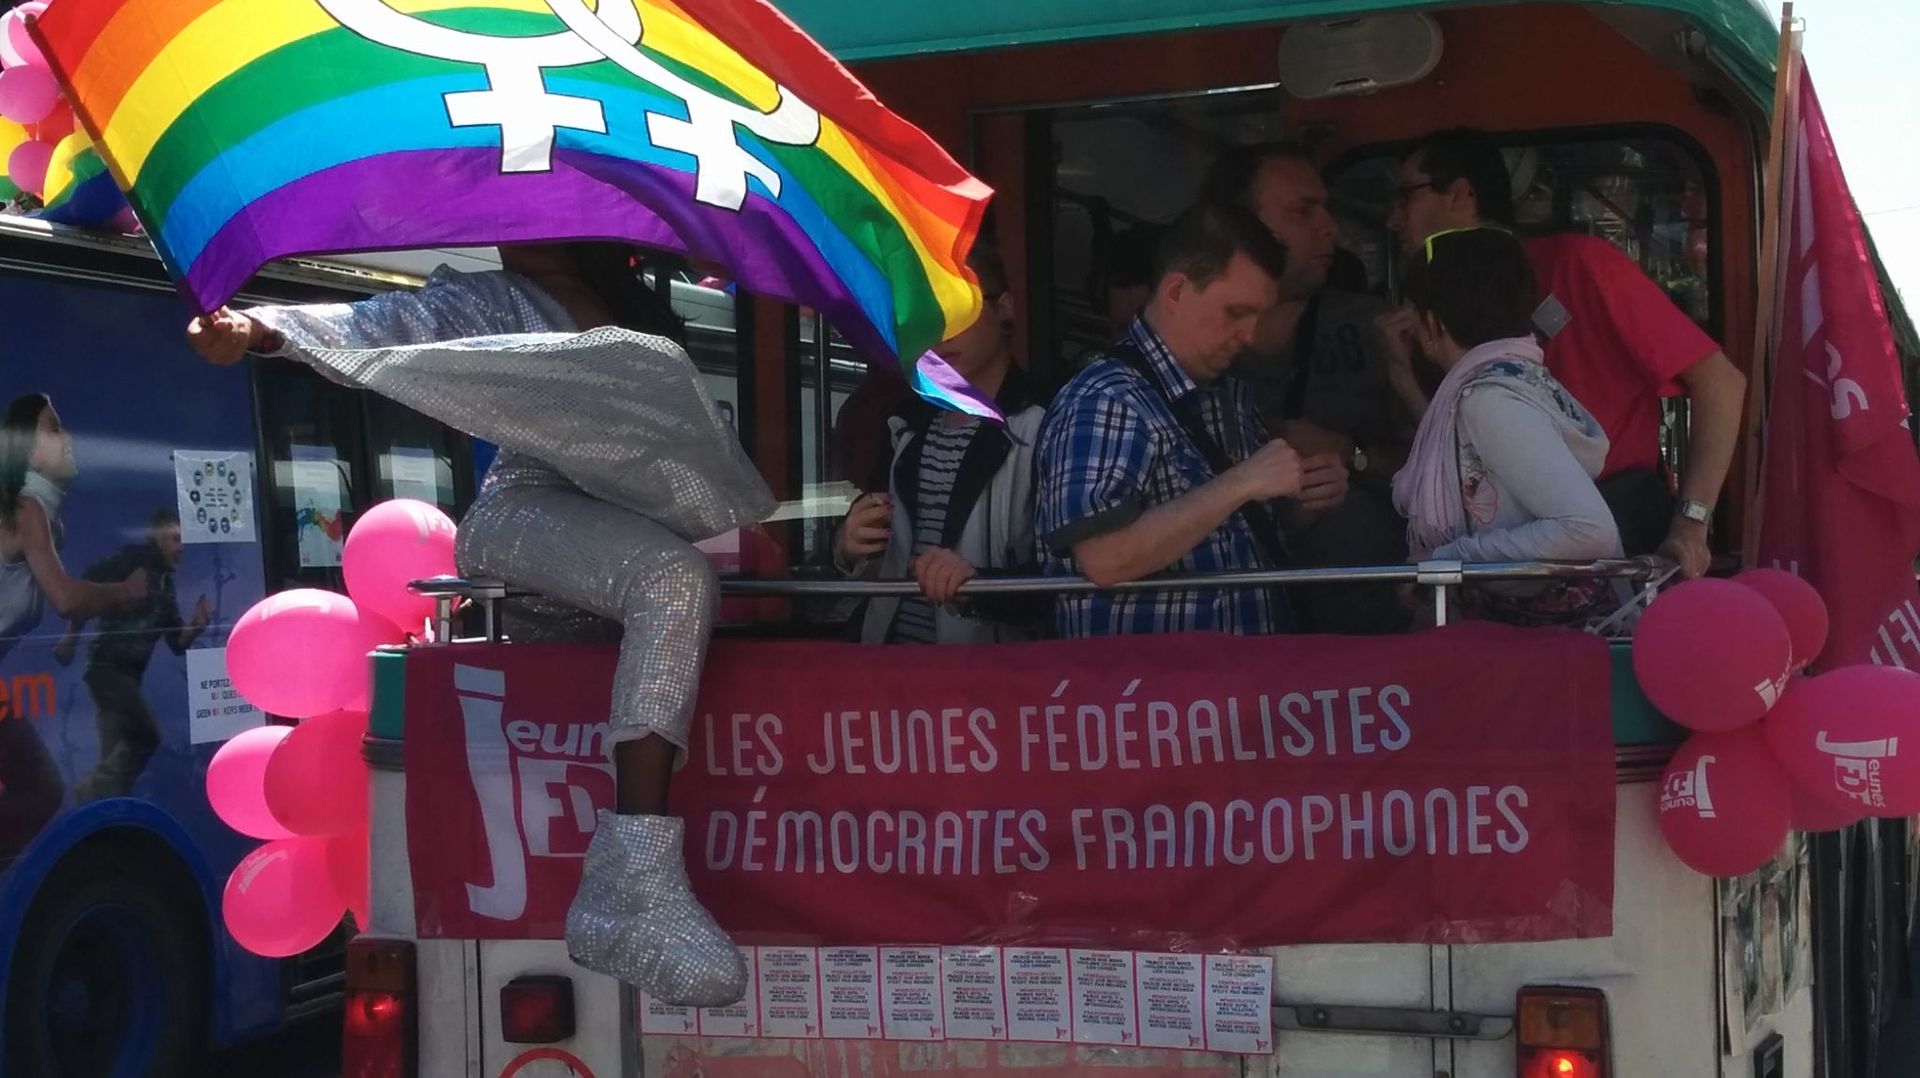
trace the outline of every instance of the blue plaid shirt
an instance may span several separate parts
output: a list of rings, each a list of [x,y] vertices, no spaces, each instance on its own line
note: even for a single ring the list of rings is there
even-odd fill
[[[1075,543],[1128,526],[1151,507],[1170,502],[1214,478],[1211,467],[1165,402],[1193,409],[1228,457],[1242,461],[1267,440],[1246,388],[1230,376],[1201,387],[1183,371],[1158,335],[1138,317],[1127,332],[1166,395],[1156,392],[1129,363],[1110,354],[1091,362],[1060,391],[1047,413],[1038,448],[1039,476],[1035,528],[1042,539],[1044,571],[1057,576],[1079,573],[1070,550]],[[1068,595],[1056,600],[1056,623],[1062,637],[1211,630],[1245,634],[1273,633],[1288,625],[1281,599],[1268,590],[1242,588]],[[1269,568],[1244,514],[1235,513],[1167,570],[1174,573],[1215,572]]]

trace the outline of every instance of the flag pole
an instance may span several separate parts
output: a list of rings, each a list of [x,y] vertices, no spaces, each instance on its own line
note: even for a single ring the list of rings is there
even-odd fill
[[[1757,263],[1757,286],[1745,423],[1743,530],[1740,552],[1744,569],[1756,567],[1764,506],[1764,461],[1767,409],[1782,312],[1783,246],[1786,164],[1798,90],[1798,38],[1794,28],[1794,3],[1789,0],[1783,4],[1767,155],[1763,167],[1760,248]]]

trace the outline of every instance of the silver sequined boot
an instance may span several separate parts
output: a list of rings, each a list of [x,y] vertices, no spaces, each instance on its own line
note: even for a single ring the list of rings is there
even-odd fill
[[[732,1005],[744,998],[748,973],[740,950],[692,895],[684,860],[685,822],[677,817],[620,814],[602,810],[586,856],[581,885],[566,918],[566,943],[575,963],[640,988],[657,1001],[675,1005],[707,1007]]]

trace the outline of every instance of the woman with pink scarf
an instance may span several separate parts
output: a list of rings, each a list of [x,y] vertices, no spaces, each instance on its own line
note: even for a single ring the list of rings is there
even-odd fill
[[[1594,481],[1607,455],[1608,441],[1597,420],[1547,372],[1530,326],[1535,299],[1531,268],[1520,242],[1506,231],[1482,228],[1439,233],[1429,238],[1404,280],[1412,315],[1398,319],[1399,333],[1389,333],[1397,353],[1416,348],[1447,373],[1430,403],[1424,399],[1403,361],[1393,383],[1422,416],[1409,461],[1393,480],[1394,504],[1407,519],[1409,546],[1414,558],[1482,562],[1585,560],[1622,555],[1618,528]],[[1485,617],[1526,624],[1576,622],[1605,610],[1614,592],[1604,580],[1500,585],[1468,590],[1469,604]]]

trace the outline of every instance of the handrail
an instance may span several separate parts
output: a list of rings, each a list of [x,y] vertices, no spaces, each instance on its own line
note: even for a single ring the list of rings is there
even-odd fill
[[[1041,593],[1080,594],[1105,590],[1122,592],[1367,583],[1455,586],[1472,582],[1607,578],[1646,581],[1660,576],[1665,567],[1658,558],[1641,558],[1559,562],[1540,561],[1484,563],[1433,561],[1383,566],[1290,569],[1156,576],[1104,586],[1078,576],[975,577],[959,588],[958,595]],[[885,597],[919,595],[918,583],[910,578],[872,580],[838,577],[722,578],[719,582],[722,595],[742,597]],[[412,582],[412,591],[430,597],[504,599],[530,594],[493,581],[442,577]]]
[[[1560,562],[1538,561],[1487,563],[1434,561],[1386,566],[1315,568],[1156,576],[1101,587],[1082,576],[1044,576],[975,578],[957,589],[961,597],[1000,594],[1083,594],[1100,591],[1128,592],[1366,583],[1415,585],[1435,588],[1436,623],[1446,624],[1448,589],[1469,583],[1537,580],[1614,578],[1644,583],[1664,577],[1672,564],[1658,557]],[[919,585],[912,579],[865,580],[835,577],[831,578],[722,578],[719,583],[722,596],[766,598],[844,598],[905,597],[919,594]],[[411,582],[412,591],[437,600],[435,621],[440,640],[450,639],[455,603],[474,599],[484,610],[487,639],[498,639],[497,604],[503,600],[535,594],[494,580],[439,577]]]
[[[1604,578],[1644,581],[1659,576],[1663,568],[1654,559],[1611,559],[1577,562],[1462,563],[1455,561],[1435,561],[1389,566],[1291,569],[1157,576],[1103,586],[1079,576],[978,577],[959,587],[959,596],[1028,593],[1081,594],[1103,591],[1125,592],[1367,583],[1453,586],[1474,582]],[[762,597],[886,597],[919,595],[919,585],[912,579],[863,580],[844,578],[721,578],[722,595]]]

